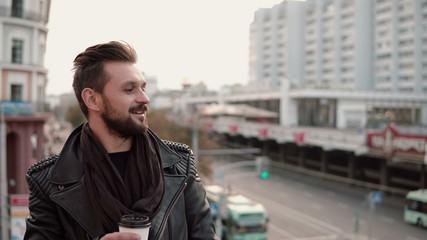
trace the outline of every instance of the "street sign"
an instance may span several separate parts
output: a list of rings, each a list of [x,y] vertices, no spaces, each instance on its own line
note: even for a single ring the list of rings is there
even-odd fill
[[[211,203],[210,206],[211,212],[213,217],[214,217],[218,216],[219,208],[217,203]]]
[[[28,206],[29,204],[29,195],[23,194],[11,194],[10,197],[10,226],[11,238],[12,240],[19,239],[23,239],[25,234],[26,228],[26,217],[28,216],[29,212]]]
[[[11,194],[10,199],[10,204],[13,206],[28,206],[29,204],[29,195],[23,194]]]
[[[371,192],[371,200],[374,204],[378,204],[382,203],[383,198],[382,193],[383,192]]]

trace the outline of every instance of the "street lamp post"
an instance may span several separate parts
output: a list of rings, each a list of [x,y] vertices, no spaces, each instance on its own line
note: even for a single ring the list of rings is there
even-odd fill
[[[197,109],[193,117],[192,136],[192,147],[194,158],[195,163],[196,167],[198,167],[199,161],[199,121],[199,114]]]

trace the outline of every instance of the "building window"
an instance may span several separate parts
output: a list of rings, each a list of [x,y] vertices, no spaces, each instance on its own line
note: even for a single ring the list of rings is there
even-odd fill
[[[12,46],[12,63],[18,63],[22,64],[23,62],[23,40],[13,39]]]
[[[373,107],[368,109],[367,113],[368,117],[367,126],[376,128],[381,127],[387,124],[392,122],[398,125],[407,126],[414,126],[422,124],[421,117],[421,108],[401,108],[379,107]],[[404,89],[399,89],[402,91]]]
[[[298,116],[299,126],[306,126],[329,127],[336,127],[336,112],[337,114],[336,105],[336,100],[330,99],[302,99],[298,101]]]
[[[12,3],[12,17],[17,17],[22,18],[23,16],[23,0],[13,0]]]
[[[12,84],[11,87],[11,101],[22,101],[23,99],[23,86],[19,84]]]

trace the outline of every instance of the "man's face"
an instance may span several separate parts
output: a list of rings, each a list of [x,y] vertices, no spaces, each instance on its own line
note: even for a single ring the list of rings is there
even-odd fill
[[[147,130],[148,126],[146,118],[147,104],[149,103],[149,99],[145,93],[146,82],[141,73],[132,63],[114,62],[108,62],[104,64],[104,70],[107,74],[108,80],[101,95],[102,103],[101,115],[103,120],[110,129],[112,133],[125,138],[143,133]]]

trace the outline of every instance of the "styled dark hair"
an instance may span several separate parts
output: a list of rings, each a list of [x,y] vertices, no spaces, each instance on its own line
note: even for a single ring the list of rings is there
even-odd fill
[[[137,54],[133,47],[128,44],[128,43],[116,41],[111,41],[109,42],[95,45],[88,48],[77,56],[73,61],[74,65],[73,69],[74,71],[73,88],[81,110],[87,119],[88,115],[88,109],[83,100],[81,94],[85,88],[90,88],[101,94],[108,80],[108,77],[104,71],[104,63],[108,61],[112,61],[136,63],[137,59]]]

